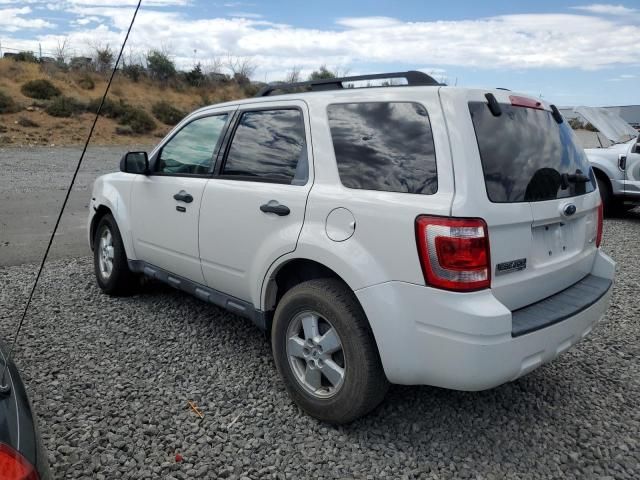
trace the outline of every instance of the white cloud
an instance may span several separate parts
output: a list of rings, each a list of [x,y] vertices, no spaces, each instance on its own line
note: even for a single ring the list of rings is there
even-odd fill
[[[10,8],[0,9],[0,31],[15,32],[24,29],[34,29],[53,28],[55,25],[43,19],[37,18],[23,18],[23,16],[31,13],[32,9],[29,7],[23,7],[19,8]]]
[[[640,12],[636,9],[630,8],[620,4],[615,5],[611,4],[591,4],[589,5],[570,7],[574,9],[585,11],[597,14],[614,15],[625,15]]]
[[[637,21],[592,14],[524,14],[455,21],[421,21],[407,22],[388,17],[351,17],[338,19],[334,28],[316,29],[273,23],[236,11],[237,16],[194,19],[184,16],[188,9],[160,8],[145,8],[146,2],[138,15],[130,40],[130,47],[140,52],[166,45],[182,68],[192,64],[195,50],[200,61],[229,53],[253,57],[259,68],[256,79],[276,78],[295,65],[305,73],[324,63],[331,67],[362,69],[362,65],[375,68],[375,64],[400,66],[411,68],[422,65],[433,65],[450,70],[451,66],[519,70],[542,68],[570,68],[588,70],[617,66],[632,66],[640,63],[636,46],[640,44],[640,27]],[[64,3],[67,12],[74,17],[76,27],[73,31],[39,36],[34,42],[40,41],[47,50],[54,49],[58,39],[68,36],[70,43],[79,53],[97,40],[118,47],[130,22],[135,0],[69,0]],[[189,0],[148,0],[158,5],[183,5]]]
[[[378,16],[372,17],[349,17],[341,18],[336,21],[337,24],[346,27],[357,29],[363,29],[380,28],[394,26],[401,24],[401,22],[393,18]]]

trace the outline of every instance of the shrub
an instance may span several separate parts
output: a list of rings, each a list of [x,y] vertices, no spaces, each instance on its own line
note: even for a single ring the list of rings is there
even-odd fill
[[[314,71],[309,75],[309,80],[313,81],[314,80],[331,79],[336,77],[335,73],[327,69],[326,65],[321,65],[319,69],[320,70]]]
[[[184,74],[185,81],[190,85],[194,87],[198,87],[204,85],[206,78],[202,70],[202,66],[199,62],[192,70]]]
[[[148,133],[152,131],[157,127],[152,117],[144,110],[140,108],[132,106],[127,106],[125,112],[121,117],[119,121],[121,125],[129,126],[134,133],[139,134]]]
[[[17,121],[19,125],[24,127],[35,128],[40,126],[39,124],[26,117],[20,117]]]
[[[115,132],[117,135],[130,136],[131,136],[135,134],[133,130],[130,126],[118,126],[115,128]]]
[[[12,97],[4,93],[5,92],[0,91],[0,113],[14,113],[21,110],[20,106],[16,103]]]
[[[81,102],[76,99],[71,97],[59,96],[53,100],[45,110],[47,114],[56,117],[70,117],[85,110],[86,106]]]
[[[146,56],[148,70],[153,78],[164,82],[176,76],[176,70],[174,62],[163,52],[156,50],[151,50]]]
[[[107,98],[104,103],[100,114],[106,117],[114,119],[122,117],[125,113],[128,106],[126,103],[121,100],[117,102]],[[87,111],[96,114],[102,99],[101,98],[97,98],[90,101],[87,106]]]
[[[38,60],[34,53],[30,51],[22,51],[18,53],[12,58],[16,61],[19,61],[33,63],[38,63]]]
[[[107,45],[106,47],[102,48],[96,48],[95,53],[95,63],[97,71],[101,73],[104,73],[112,69],[115,57],[113,50]]]
[[[61,91],[49,81],[45,79],[38,79],[27,82],[21,86],[21,90],[22,94],[28,97],[38,99],[42,99],[46,100],[61,95]]]
[[[77,81],[77,83],[82,89],[89,90],[93,90],[95,87],[95,83],[91,76],[87,74],[83,74]]]
[[[128,78],[134,82],[138,82],[145,73],[144,68],[140,65],[134,64],[130,64],[122,67],[122,73]]]
[[[152,106],[152,112],[155,117],[163,123],[170,126],[176,125],[180,120],[185,117],[186,113],[177,108],[173,106],[169,103],[165,101],[161,101],[156,103]]]

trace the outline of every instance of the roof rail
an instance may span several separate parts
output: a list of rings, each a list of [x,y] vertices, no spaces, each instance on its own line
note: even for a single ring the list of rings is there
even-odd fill
[[[387,80],[401,78],[406,79],[407,83],[400,85],[388,85],[391,86],[437,86],[441,84],[428,74],[418,71],[408,71],[402,72],[375,74],[326,79],[292,83],[272,83],[264,87],[257,93],[256,97],[261,97],[268,96],[276,91],[289,91],[299,89],[306,91],[318,91],[339,90],[345,88],[343,83],[373,80]]]

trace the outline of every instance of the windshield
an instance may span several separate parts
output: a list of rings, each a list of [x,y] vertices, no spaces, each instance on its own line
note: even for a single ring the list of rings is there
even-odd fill
[[[580,118],[587,121],[590,124],[598,131],[602,133],[607,139],[614,143],[625,143],[637,137],[639,133],[618,115],[604,108],[588,107],[575,107],[573,111]]]
[[[476,135],[482,163],[488,197],[492,202],[507,203],[542,201],[575,196],[595,191],[595,181],[584,151],[576,144],[574,134],[566,121],[559,125],[548,111],[501,104],[502,114],[496,117],[490,111],[486,102],[470,102],[469,107]]]

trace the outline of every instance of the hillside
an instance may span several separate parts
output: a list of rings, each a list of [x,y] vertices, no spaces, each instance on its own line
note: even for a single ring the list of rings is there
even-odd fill
[[[42,64],[16,61],[12,59],[0,59],[0,146],[75,145],[83,143],[94,117],[95,106],[106,87],[107,75],[89,71],[60,68],[52,64]],[[159,82],[143,75],[135,81],[118,71],[108,97],[111,109],[106,111],[106,116],[101,116],[97,124],[92,143],[98,145],[138,144],[155,143],[170,130],[171,125],[184,115],[201,106],[228,100],[246,97],[251,94],[250,85],[241,85],[231,80],[210,82],[205,86],[194,87],[177,78],[169,82]],[[41,79],[49,81],[58,92],[50,98],[32,98],[24,94],[24,87],[28,82]],[[160,109],[162,119],[158,117],[158,102],[165,102]]]

